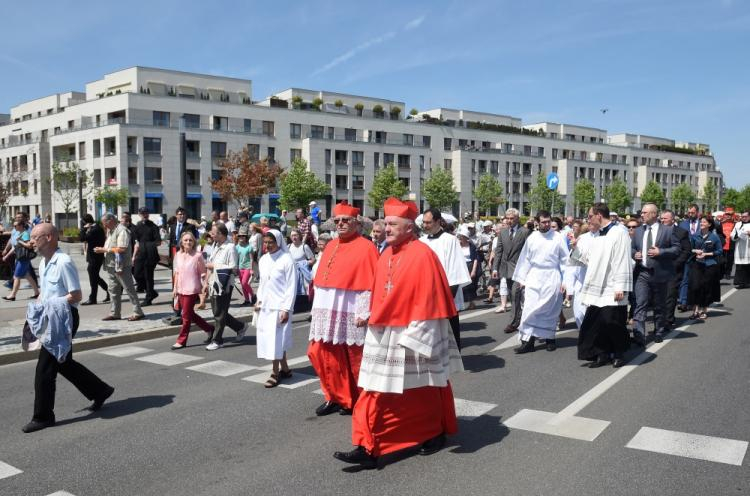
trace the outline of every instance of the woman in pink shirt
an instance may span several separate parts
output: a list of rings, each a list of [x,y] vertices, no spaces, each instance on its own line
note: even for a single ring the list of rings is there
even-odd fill
[[[196,240],[191,231],[184,231],[180,237],[180,249],[176,254],[173,262],[175,278],[173,292],[173,297],[178,300],[181,308],[182,326],[177,341],[171,348],[174,350],[186,347],[190,325],[194,323],[209,334],[208,341],[210,341],[214,331],[214,327],[210,325],[201,317],[194,312],[194,306],[203,288],[203,279],[206,274],[206,267],[202,252],[196,250]]]

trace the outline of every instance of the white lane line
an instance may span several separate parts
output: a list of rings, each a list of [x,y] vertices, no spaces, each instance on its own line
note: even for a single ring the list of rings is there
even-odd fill
[[[458,398],[454,398],[455,409],[457,417],[469,421],[486,414],[498,406],[497,404],[466,400]]]
[[[76,496],[66,491],[57,491],[46,496]]]
[[[117,347],[108,348],[100,350],[99,351],[100,354],[117,357],[128,357],[140,354],[151,353],[153,350],[148,348],[137,346],[119,346]]]
[[[258,367],[242,364],[219,360],[187,367],[185,369],[222,377],[226,377],[256,369]]]
[[[22,473],[23,471],[1,461],[0,462],[0,479],[7,478]]]
[[[151,355],[144,356],[134,359],[136,360],[159,365],[172,366],[204,359],[203,357],[193,356],[172,352],[164,352]]]
[[[606,392],[669,343],[678,335],[689,327],[693,322],[682,325],[665,335],[662,343],[653,343],[645,350],[624,366],[620,368],[558,413],[540,411],[524,409],[504,422],[507,427],[589,441],[593,441],[611,422],[575,416],[582,410]],[[737,290],[733,288],[722,295],[721,302],[732,296]]]
[[[646,427],[642,427],[639,431],[628,443],[625,447],[641,450],[727,464],[741,466],[748,447],[748,442],[710,436],[672,431]]]
[[[470,313],[463,313],[459,312],[459,318],[461,321],[466,320],[483,315],[494,312],[495,308],[494,305],[492,308],[475,311]]]

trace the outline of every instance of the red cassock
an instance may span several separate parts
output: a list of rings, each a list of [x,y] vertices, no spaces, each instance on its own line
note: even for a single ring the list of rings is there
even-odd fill
[[[344,241],[339,238],[329,242],[323,253],[313,282],[316,288],[327,288],[360,292],[371,290],[374,280],[374,271],[378,256],[374,244],[360,235],[351,240]],[[336,343],[322,339],[314,339],[312,330],[308,351],[308,356],[320,379],[321,388],[327,401],[335,402],[345,409],[352,409],[357,400],[360,390],[357,385],[363,349],[361,344]],[[328,312],[322,308],[319,314],[314,301],[312,314],[314,320],[319,315],[324,315],[328,321],[321,324],[333,326],[336,319],[342,319],[336,311]],[[322,325],[316,321],[311,325]]]
[[[372,456],[379,456],[419,445],[441,434],[453,434],[458,431],[452,390],[449,382],[445,387],[427,386],[405,389],[403,393],[381,392],[365,390],[361,393],[353,413],[353,444],[364,447]],[[396,247],[388,247],[378,260],[372,296],[370,326],[393,327],[407,327],[410,322],[447,319],[455,315],[456,310],[443,268],[433,251],[425,244],[415,239]]]

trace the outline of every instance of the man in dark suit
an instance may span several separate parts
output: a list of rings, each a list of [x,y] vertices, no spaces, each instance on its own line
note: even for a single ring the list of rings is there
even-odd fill
[[[688,237],[692,236],[700,231],[700,227],[699,210],[697,204],[692,204],[688,206],[687,214],[687,218],[679,223],[680,228],[688,232]],[[680,285],[678,298],[679,308],[682,312],[687,310],[687,299],[690,264],[685,264],[683,271],[683,277]]]
[[[665,311],[666,327],[671,330],[674,327],[675,319],[675,313],[680,287],[682,280],[685,266],[692,253],[692,245],[691,245],[688,232],[675,224],[675,217],[673,212],[669,210],[664,210],[661,214],[661,223],[665,226],[672,227],[674,235],[679,243],[680,248],[680,252],[673,262],[675,270],[674,275],[668,284]]]
[[[634,289],[636,300],[636,305],[633,317],[635,324],[633,339],[637,343],[645,347],[646,320],[649,304],[652,303],[655,323],[655,342],[661,342],[666,329],[666,299],[668,283],[674,276],[674,259],[679,255],[681,250],[679,242],[675,236],[672,227],[662,225],[658,222],[659,218],[658,207],[654,204],[648,203],[643,206],[641,213],[643,224],[637,229],[631,241],[631,247],[632,255],[636,262]]]
[[[176,222],[169,227],[169,249],[170,263],[173,258],[175,253],[180,249],[180,236],[185,232],[191,232],[196,239],[196,241],[199,237],[197,229],[193,224],[187,222],[187,211],[182,207],[178,207],[175,212]]]
[[[500,232],[494,254],[492,273],[492,277],[498,279],[505,278],[511,291],[513,306],[513,318],[509,325],[504,329],[504,333],[512,333],[517,331],[520,323],[523,301],[523,291],[518,283],[513,282],[512,279],[520,253],[529,234],[529,230],[519,224],[520,213],[516,208],[510,208],[505,213],[506,218],[510,222],[510,226]]]

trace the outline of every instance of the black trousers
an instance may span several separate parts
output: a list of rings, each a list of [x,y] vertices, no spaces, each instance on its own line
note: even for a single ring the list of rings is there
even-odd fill
[[[667,329],[673,328],[675,323],[675,313],[678,302],[679,294],[679,290],[683,279],[684,267],[677,267],[675,276],[668,282],[664,309],[665,321]]]
[[[230,287],[220,295],[215,295],[210,297],[210,301],[213,314],[215,318],[215,332],[213,337],[213,341],[219,344],[223,344],[223,332],[225,327],[228,326],[236,332],[240,331],[244,324],[238,320],[229,313],[229,309],[232,295],[233,287]]]
[[[95,302],[98,296],[98,288],[101,287],[106,292],[108,292],[108,288],[106,283],[100,275],[101,268],[103,264],[103,257],[97,257],[88,262],[87,269],[91,291],[89,299]]]
[[[506,280],[511,289],[512,305],[512,309],[513,315],[511,323],[509,325],[517,329],[519,327],[523,309],[524,297],[524,291],[518,282],[510,280]]]
[[[134,269],[136,276],[136,283],[138,288],[141,289],[140,282],[143,281],[143,289],[145,289],[147,299],[157,297],[158,293],[154,289],[154,274],[158,259],[145,254],[137,258],[134,265]]]
[[[460,331],[460,323],[458,313],[449,319],[450,326],[459,351],[461,350]],[[453,297],[455,297],[460,286],[451,286],[450,289]]]
[[[73,359],[73,352],[72,348],[63,363],[59,363],[55,357],[42,347],[39,354],[35,376],[35,395],[33,420],[42,421],[54,420],[54,409],[57,375],[60,374],[73,384],[86,398],[92,401],[106,395],[110,387],[85,367]],[[73,336],[77,330],[79,322],[78,310],[71,307],[73,318]]]

